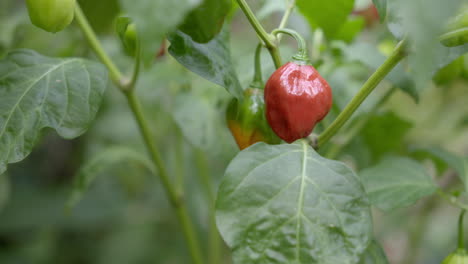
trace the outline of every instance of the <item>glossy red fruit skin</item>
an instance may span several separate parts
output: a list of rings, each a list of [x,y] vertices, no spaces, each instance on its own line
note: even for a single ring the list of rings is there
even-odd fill
[[[302,64],[298,62],[289,62],[281,67],[273,73],[266,84],[264,92],[267,120],[273,130],[280,138],[289,143],[291,143],[298,139],[306,137],[311,133],[315,125],[327,115],[332,106],[332,91],[328,83],[320,75],[314,67],[310,65]]]

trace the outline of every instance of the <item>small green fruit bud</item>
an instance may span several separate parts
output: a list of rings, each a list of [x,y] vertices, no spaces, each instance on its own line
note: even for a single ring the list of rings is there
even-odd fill
[[[30,19],[33,24],[38,27],[46,31],[54,33],[61,31],[71,23],[74,17],[75,5],[76,0],[27,0],[27,6]]]

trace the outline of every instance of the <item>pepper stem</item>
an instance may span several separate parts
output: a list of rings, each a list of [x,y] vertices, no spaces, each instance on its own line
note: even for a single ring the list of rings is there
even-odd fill
[[[255,52],[254,63],[254,77],[252,82],[250,86],[254,88],[264,89],[263,88],[262,72],[261,63],[261,57],[262,43],[259,43],[256,48]]]
[[[299,33],[293,30],[289,29],[276,29],[272,31],[272,34],[276,36],[276,35],[281,34],[286,34],[292,37],[294,37],[298,44],[298,50],[297,54],[293,56],[293,59],[297,62],[301,64],[309,64],[310,62],[307,51],[306,41],[304,39]]]
[[[462,210],[459,217],[458,226],[458,249],[465,249],[464,244],[464,227],[463,223],[464,217],[466,210],[462,209]]]

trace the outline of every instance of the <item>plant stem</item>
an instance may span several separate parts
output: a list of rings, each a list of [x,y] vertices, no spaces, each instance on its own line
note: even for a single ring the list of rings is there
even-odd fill
[[[453,206],[464,210],[468,210],[468,205],[459,202],[457,198],[447,193],[440,189],[438,189],[437,192],[438,195],[443,198]]]
[[[169,176],[159,153],[155,146],[152,135],[142,111],[141,105],[134,92],[132,91],[125,93],[129,105],[135,118],[142,136],[146,144],[145,144],[149,152],[153,162],[158,169],[159,175],[170,202],[173,207],[176,211],[177,215],[182,226],[183,232],[187,241],[192,259],[195,264],[203,264],[203,262],[197,238],[188,213],[187,208],[181,196],[176,191],[170,180]]]
[[[112,80],[119,89],[125,94],[130,108],[136,120],[146,146],[150,154],[152,161],[158,170],[160,178],[169,200],[175,211],[180,222],[194,264],[203,264],[203,261],[196,234],[188,213],[187,208],[183,200],[172,185],[169,179],[169,176],[158,151],[156,148],[146,120],[144,117],[140,103],[134,93],[134,89],[127,89],[124,83],[122,74],[104,50],[90,25],[78,4],[77,3],[75,11],[75,19],[83,32],[91,47],[94,50],[98,57],[108,69]],[[131,83],[135,84],[139,74],[135,71],[134,74]],[[136,60],[135,70],[139,72],[139,59]]]
[[[415,219],[411,222],[416,223],[414,228],[410,228],[411,231],[408,240],[408,245],[404,259],[402,262],[404,264],[413,264],[417,263],[417,260],[420,255],[420,247],[419,245],[423,239],[427,229],[429,223],[430,217],[431,212],[438,206],[438,200],[433,196],[428,200],[418,212],[414,215]]]
[[[309,62],[309,58],[308,58],[306,41],[304,39],[299,33],[293,30],[289,29],[276,29],[271,32],[275,36],[281,33],[286,34],[294,38],[295,38],[296,41],[298,45],[298,52],[293,57],[294,60],[299,63],[308,64]]]
[[[296,0],[289,0],[287,8],[284,14],[278,27],[278,29],[282,29],[285,28],[294,9],[295,8]],[[281,41],[282,35],[283,34],[281,34],[277,36],[278,43]]]
[[[94,32],[79,5],[77,3],[75,10],[75,19],[83,32],[91,47],[102,62],[109,70],[110,77],[115,84],[121,89],[123,88],[122,79],[122,74],[120,71],[107,54],[104,50],[96,36],[95,32]]]
[[[198,149],[195,151],[196,159],[196,163],[198,170],[198,175],[200,178],[200,180],[204,187],[204,192],[208,201],[210,210],[209,221],[209,264],[219,264],[221,255],[221,240],[216,224],[215,213],[215,192],[210,175],[206,155],[204,152]]]
[[[137,35],[136,43],[135,60],[134,64],[134,68],[131,80],[130,81],[126,86],[126,91],[135,89],[135,87],[139,77],[141,61],[141,44],[139,35]]]
[[[266,31],[260,23],[249,6],[245,0],[236,0],[239,6],[242,10],[259,37],[263,42],[266,47],[270,53],[276,68],[280,68],[282,64],[281,59],[278,48],[275,42],[275,38],[266,32]]]
[[[278,29],[280,29],[285,28],[288,22],[289,18],[293,11],[296,3],[296,0],[289,0],[288,6],[286,10],[278,27]]]
[[[251,84],[252,87],[260,88],[258,89],[263,89],[262,71],[261,64],[261,52],[263,44],[259,43],[256,48],[255,52],[254,61],[254,76],[253,80]]]
[[[366,82],[363,86],[358,93],[344,109],[327,129],[318,137],[317,146],[318,147],[322,146],[330,140],[346,122],[352,115],[361,104],[387,74],[406,56],[404,49],[405,44],[404,41],[400,41],[393,52],[386,60],[374,73]]]
[[[358,120],[346,128],[347,133],[345,138],[343,139],[341,144],[335,144],[328,150],[324,156],[330,159],[335,159],[340,153],[351,141],[367,124],[371,120],[371,115],[368,115],[363,118]],[[379,100],[372,108],[368,113],[375,113],[393,94],[397,90],[396,86],[392,86]]]
[[[175,184],[176,192],[181,193],[183,193],[184,189],[184,177],[185,173],[184,171],[185,167],[184,150],[184,138],[182,132],[179,127],[175,126],[174,127],[176,135],[176,143],[174,144],[175,152]]]
[[[267,33],[256,17],[251,9],[248,5],[245,0],[237,0],[237,2],[256,32],[258,36],[264,43],[267,48],[274,47],[276,46],[273,39],[271,35]]]
[[[464,242],[464,223],[463,223],[465,212],[466,214],[466,210],[462,209],[459,217],[458,226],[458,249],[465,249]]]

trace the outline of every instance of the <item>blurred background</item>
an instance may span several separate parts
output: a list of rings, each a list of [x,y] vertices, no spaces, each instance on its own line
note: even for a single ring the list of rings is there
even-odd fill
[[[134,121],[126,105],[125,98],[110,84],[97,118],[86,134],[73,141],[63,140],[52,131],[45,131],[32,154],[22,162],[10,165],[6,174],[0,176],[0,264],[105,264],[190,263],[178,223],[157,178],[144,165],[145,150]],[[374,165],[386,155],[409,155],[420,159],[440,184],[452,189],[462,189],[454,171],[416,155],[414,150],[420,147],[436,147],[461,155],[468,155],[468,58],[466,54],[438,72],[420,95],[418,104],[410,94],[394,87],[411,91],[415,85],[404,61],[376,90],[354,116],[355,120],[365,119],[365,129],[344,128],[332,144],[323,149],[321,153],[345,162],[358,171]],[[177,63],[168,53],[154,58],[154,63],[145,68],[137,88],[152,126],[153,135],[174,180],[185,186],[190,210],[203,241],[207,241],[210,209],[204,177],[210,177],[215,189],[229,162],[239,151],[226,126],[224,112],[231,97],[225,90],[193,74]],[[335,104],[331,114],[322,122],[317,131],[329,124],[397,43],[385,26],[380,24],[376,11],[369,0],[359,0],[345,28],[333,41],[324,41],[320,31],[312,30],[301,15],[293,14],[289,26],[308,38],[312,61],[333,88]],[[456,226],[458,211],[435,195],[422,200],[408,208],[390,212],[374,211],[375,233],[392,264],[438,263],[456,247]],[[46,33],[30,24],[24,0],[0,0],[0,58],[12,49],[27,48],[52,57],[86,57],[96,59],[80,31],[74,24],[58,34]],[[124,13],[117,0],[80,0],[83,9],[107,50],[125,73],[132,72],[132,60],[124,54],[114,30],[115,17]],[[241,82],[245,88],[253,76],[253,55],[258,39],[242,13],[238,10],[231,13],[231,53]],[[267,29],[273,29],[278,24],[285,6],[284,0],[249,1]],[[66,209],[77,175],[90,174],[93,179],[80,201],[70,210]],[[294,41],[284,37],[284,44],[281,49],[284,61],[296,50]],[[264,79],[275,69],[268,55],[265,51],[262,59]],[[230,263],[229,251],[224,247],[225,263]],[[208,243],[203,243],[204,251],[209,252]],[[156,56],[161,47],[154,47]]]

